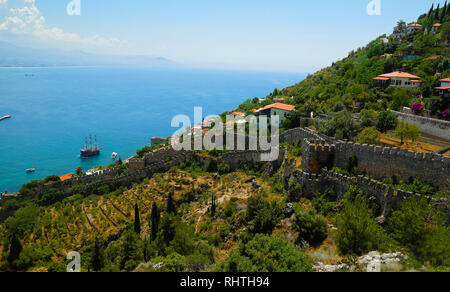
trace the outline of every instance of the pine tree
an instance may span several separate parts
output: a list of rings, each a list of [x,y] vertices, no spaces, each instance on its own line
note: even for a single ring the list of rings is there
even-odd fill
[[[176,208],[175,203],[173,197],[173,192],[169,193],[167,204],[167,210],[166,208],[167,213],[172,214],[176,214]]]
[[[151,234],[150,241],[154,241],[156,238],[159,231],[160,215],[160,211],[158,207],[154,201],[152,208],[151,217]]]
[[[94,246],[93,255],[91,261],[91,265],[94,271],[99,271],[103,269],[105,265],[104,250],[104,245],[103,241],[100,237],[96,237]]]
[[[139,211],[138,204],[136,204],[135,207],[135,216],[134,227],[134,231],[138,234],[142,233],[141,232],[141,227],[140,222]]]
[[[7,259],[9,264],[12,266],[14,261],[19,258],[21,251],[22,253],[23,248],[21,242],[16,234],[14,234],[11,236],[10,245],[10,250],[9,255]]]

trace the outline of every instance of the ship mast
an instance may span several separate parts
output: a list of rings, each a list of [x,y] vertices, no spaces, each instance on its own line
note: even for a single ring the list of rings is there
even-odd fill
[[[87,137],[85,137],[85,149],[88,149],[88,146]]]
[[[92,134],[89,135],[90,145],[90,149],[92,149]]]
[[[99,149],[98,148],[97,139],[96,134],[95,136],[95,150]]]

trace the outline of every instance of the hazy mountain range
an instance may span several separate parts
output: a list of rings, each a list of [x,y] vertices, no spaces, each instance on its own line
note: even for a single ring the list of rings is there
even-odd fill
[[[7,42],[0,41],[0,67],[40,67],[63,66],[131,66],[158,67],[176,66],[176,63],[163,57],[143,56],[128,56],[100,55],[88,53],[81,51],[65,51],[53,49],[39,49],[20,47]]]

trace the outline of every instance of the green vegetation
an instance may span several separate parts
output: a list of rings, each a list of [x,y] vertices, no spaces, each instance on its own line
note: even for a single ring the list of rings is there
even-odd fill
[[[417,140],[419,138],[420,134],[418,126],[416,125],[404,123],[400,123],[399,127],[396,129],[395,133],[396,137],[397,137],[401,139],[401,140],[402,145],[407,138],[413,142]]]
[[[381,133],[375,128],[377,127],[368,127],[358,134],[357,141],[358,143],[365,144],[370,144],[374,145],[378,143]]]
[[[295,249],[294,245],[281,236],[270,237],[266,235],[257,234],[252,240],[246,243],[242,243],[237,249],[233,250],[228,258],[218,266],[218,271],[223,272],[312,272],[312,267],[306,256],[301,252]]]

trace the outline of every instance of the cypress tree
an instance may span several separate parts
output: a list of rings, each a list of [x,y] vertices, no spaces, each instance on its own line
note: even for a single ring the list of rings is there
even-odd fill
[[[214,194],[212,194],[211,210],[211,216],[214,217],[216,212],[216,199]]]
[[[105,265],[104,252],[104,246],[103,241],[100,237],[96,237],[94,247],[93,255],[91,261],[91,265],[94,271],[99,271],[103,269]]]
[[[441,15],[440,24],[441,22],[441,24],[445,22],[445,18],[447,13],[448,7],[447,5],[447,1],[446,1],[442,12]]]
[[[21,242],[16,234],[15,233],[11,236],[10,245],[10,250],[9,255],[7,259],[9,264],[12,266],[14,261],[19,258],[21,251],[22,253],[23,248]]]
[[[173,192],[169,193],[167,204],[167,210],[166,208],[167,213],[171,214],[175,214],[176,212],[176,208],[175,203],[173,197],[173,193],[171,193]]]
[[[138,234],[142,233],[141,232],[141,227],[140,222],[139,211],[138,204],[135,204],[135,216],[134,227],[134,231]]]
[[[159,231],[160,213],[160,211],[158,207],[154,201],[153,203],[151,215],[151,234],[150,241],[154,241],[156,238]]]
[[[433,3],[431,8],[430,9],[428,14],[428,18],[430,19],[434,10],[434,3]]]
[[[440,5],[439,3],[435,12],[435,16],[434,18],[435,20],[439,20],[440,18]]]

